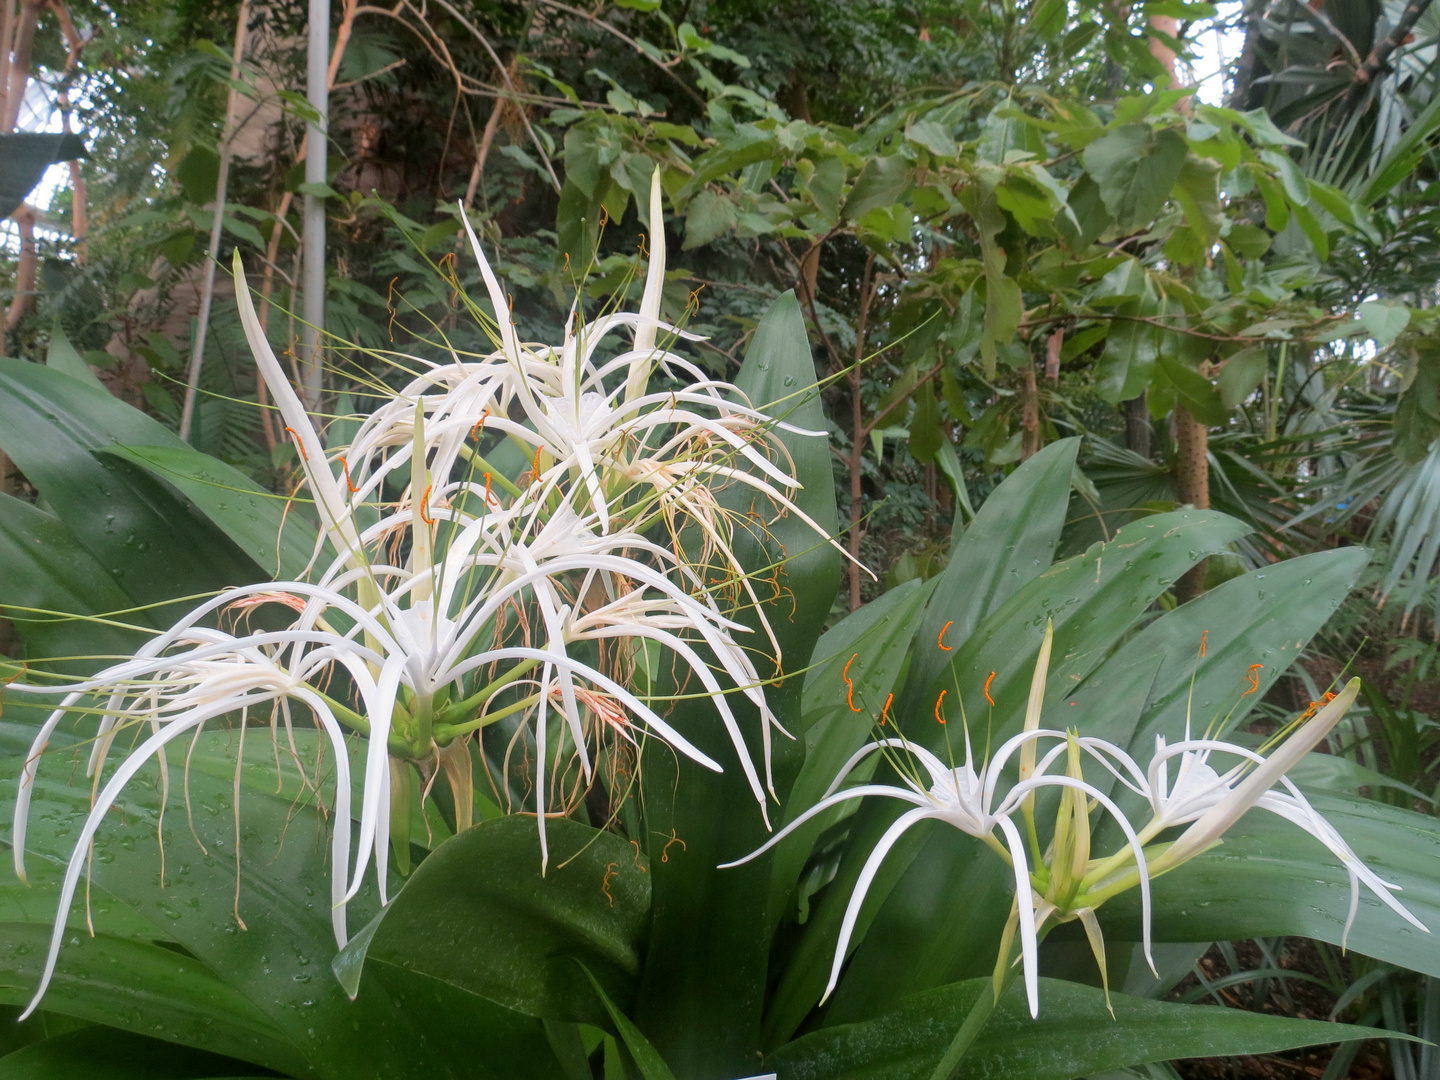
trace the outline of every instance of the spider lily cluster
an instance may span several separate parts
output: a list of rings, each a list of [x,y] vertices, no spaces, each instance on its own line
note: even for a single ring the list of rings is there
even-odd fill
[[[1106,740],[1040,726],[1053,633],[1048,625],[1031,684],[1024,728],[978,768],[966,728],[963,764],[953,765],[903,736],[877,739],[858,750],[839,771],[823,798],[733,867],[757,857],[812,818],[845,801],[878,795],[910,805],[882,835],[861,869],[843,917],[825,998],[837,983],[864,900],[886,856],[906,831],[925,820],[941,821],[988,845],[1013,871],[1015,898],[1002,938],[994,979],[997,997],[1008,978],[1017,935],[1030,1013],[1038,1016],[1038,946],[1049,926],[1080,920],[1108,988],[1103,938],[1095,912],[1106,901],[1137,886],[1140,890],[1144,953],[1152,968],[1150,881],[1216,845],[1229,827],[1253,806],[1268,810],[1312,834],[1345,866],[1351,886],[1342,945],[1357,914],[1362,884],[1397,915],[1424,932],[1429,930],[1391,894],[1400,889],[1371,871],[1285,774],[1326,737],[1358,695],[1359,679],[1314,706],[1268,756],[1228,741],[1190,736],[1171,745],[1158,735],[1154,754],[1145,769],[1123,748]],[[1084,776],[1085,762],[1143,802],[1150,819],[1138,827],[1105,790]],[[867,783],[841,789],[860,763],[881,753],[893,764],[902,784]],[[1124,842],[1113,854],[1097,857],[1092,850],[1092,813],[1108,815],[1123,833]],[[1061,795],[1049,843],[1042,847],[1035,820],[1035,795],[1050,787]],[[1182,826],[1184,830],[1162,842],[1161,836]]]
[[[792,501],[799,485],[769,416],[668,349],[684,333],[660,321],[665,239],[656,229],[639,313],[605,315],[586,325],[573,311],[559,347],[519,341],[504,294],[472,231],[468,232],[499,325],[461,295],[500,347],[489,355],[431,364],[376,408],[347,447],[328,450],[268,345],[245,289],[237,290],[241,317],[259,369],[296,444],[322,536],[305,579],[236,588],[203,604],[132,657],[85,681],[59,687],[12,683],[11,691],[64,695],[36,737],[20,779],[14,822],[15,869],[24,878],[26,826],[40,758],[57,724],[78,708],[101,715],[87,767],[96,784],[92,807],[67,866],[49,956],[33,1010],[53,972],[71,902],[98,828],[130,779],[179,739],[193,741],[211,720],[263,720],[294,749],[295,722],[313,723],[330,746],[335,772],[331,881],[335,938],[346,943],[346,909],[373,864],[383,902],[391,845],[405,859],[414,783],[444,776],[454,792],[457,828],[470,825],[474,807],[472,735],[502,721],[513,734],[498,795],[510,808],[536,813],[545,861],[545,816],[572,810],[604,761],[621,787],[646,734],[713,771],[723,767],[660,717],[638,687],[637,672],[668,668],[711,696],[762,815],[771,783],[770,739],[777,726],[734,614],[744,605],[759,611],[760,652],[776,668],[783,660],[735,548],[742,529],[762,533],[777,514],[805,517]],[[726,694],[748,697],[760,715],[763,757],[753,761]],[[530,470],[508,478],[481,453],[501,439],[521,447]],[[364,738],[359,824],[352,826],[350,738]],[[144,735],[106,779],[116,738],[127,729]],[[620,329],[633,334],[631,347],[602,358],[601,343]],[[279,629],[251,629],[252,608],[286,615]],[[659,368],[684,389],[653,391],[649,381]],[[651,188],[651,222],[662,221],[658,172]],[[721,502],[722,487],[744,494]]]

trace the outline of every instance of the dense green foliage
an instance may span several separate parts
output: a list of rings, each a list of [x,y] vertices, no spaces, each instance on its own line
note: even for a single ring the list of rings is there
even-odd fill
[[[808,513],[854,556],[848,565],[791,515],[737,548],[785,659],[756,651],[770,708],[796,741],[776,738],[774,827],[811,809],[885,717],[913,744],[959,758],[958,725],[938,726],[946,690],[985,753],[1021,731],[1047,620],[1054,626],[1044,723],[1112,742],[1140,760],[1195,728],[1258,746],[1358,669],[1364,694],[1317,754],[1290,773],[1349,844],[1432,930],[1440,928],[1433,667],[1440,614],[1440,341],[1433,195],[1440,12],[1426,3],[1035,3],[632,0],[335,7],[327,186],[304,189],[303,5],[48,4],[37,18],[31,73],[61,100],[89,155],[41,220],[33,296],[19,246],[4,252],[9,313],[0,375],[0,593],[6,678],[89,675],[223,588],[303,577],[326,523],[295,491],[307,461],[266,397],[221,270],[188,441],[176,435],[223,157],[221,268],[238,252],[277,354],[298,350],[301,196],[323,195],[327,221],[325,445],[336,455],[420,363],[488,354],[498,342],[465,222],[492,252],[520,339],[558,343],[563,323],[639,307],[653,234],[670,248],[660,316],[703,339],[686,347],[705,372],[828,443],[781,432]],[[1355,950],[1336,995],[1353,1028],[1161,1001],[1199,953],[1144,971],[1139,900],[1130,894],[1096,909],[1113,993],[1103,994],[1077,921],[1043,940],[1039,1019],[1012,985],[953,1071],[939,1063],[1010,953],[1011,870],[972,836],[928,822],[899,838],[873,878],[833,994],[826,987],[852,891],[902,810],[882,798],[843,804],[807,821],[758,861],[721,871],[768,839],[744,779],[651,745],[551,819],[544,874],[528,787],[508,774],[519,720],[458,741],[474,771],[474,828],[439,763],[401,754],[388,906],[368,884],[352,902],[350,943],[336,957],[326,880],[333,772],[314,724],[300,722],[284,754],[228,716],[195,740],[181,784],[137,783],[107,821],[43,1011],[0,1040],[0,1076],[110,1076],[106,1059],[132,1056],[149,1075],[620,1077],[1082,1077],[1192,1056],[1254,1054],[1387,1031],[1394,1075],[1424,1077],[1437,1058],[1399,1038],[1440,1036],[1440,946],[1367,898],[1346,941],[1346,875],[1289,824],[1249,815],[1212,851],[1154,882],[1156,942],[1194,943],[1295,936]],[[92,795],[82,773],[99,697],[56,729],[31,816],[32,885],[1,884],[0,999],[22,1007],[39,980],[61,874]],[[732,761],[714,702],[652,664],[633,681],[702,752]],[[1222,93],[1186,90],[1185,57],[1220,25],[1236,53]],[[6,775],[19,774],[45,709],[6,693],[0,731]],[[496,437],[481,460],[518,490],[532,462]],[[897,784],[896,762],[875,755],[852,778]],[[249,45],[232,80],[230,46],[243,13]],[[1124,784],[1085,772],[1131,813]],[[648,191],[658,171],[665,219],[652,221]],[[34,154],[66,161],[74,147],[49,139]]]

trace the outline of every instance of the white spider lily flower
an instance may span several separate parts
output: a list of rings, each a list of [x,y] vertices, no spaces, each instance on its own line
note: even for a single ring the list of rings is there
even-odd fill
[[[265,654],[265,647],[286,644],[286,634],[254,635],[240,648],[216,632],[204,632],[189,657],[155,657],[148,667],[131,662],[121,665],[122,688],[100,677],[70,691],[39,730],[23,768],[17,793],[12,840],[16,872],[24,880],[25,836],[40,756],[59,722],[87,691],[110,689],[112,700],[120,695],[125,723],[149,725],[152,733],[130,753],[96,794],[75,843],[62,880],[57,914],[39,986],[21,1018],[27,1017],[38,1007],[54,974],[70,910],[96,834],[126,785],[151,759],[159,759],[164,769],[164,749],[181,736],[194,736],[207,721],[238,710],[242,713],[292,700],[308,706],[334,749],[337,788],[332,840],[332,925],[338,947],[346,942],[345,901],[350,845],[349,765],[344,735],[327,699]],[[54,688],[30,686],[12,682],[11,690],[54,693]]]
[[[940,820],[985,843],[1009,862],[1013,870],[1027,999],[1032,1016],[1038,1015],[1038,907],[1045,901],[1033,887],[1027,843],[1012,818],[1031,794],[1043,787],[1071,788],[1096,801],[1116,819],[1126,837],[1129,852],[1139,866],[1145,866],[1145,855],[1137,835],[1117,806],[1102,791],[1076,777],[1035,773],[996,798],[999,782],[1012,756],[1040,739],[1068,740],[1065,732],[1035,728],[1014,736],[1001,747],[994,759],[977,771],[967,729],[964,764],[951,768],[928,750],[902,738],[880,739],[861,748],[848,760],[822,798],[754,852],[724,867],[738,866],[759,856],[809,819],[846,800],[877,794],[914,804],[884,832],[861,869],[844,915],[829,978],[822,1000],[827,999],[837,983],[864,900],[884,858],[907,830],[924,820]],[[898,768],[905,785],[868,784],[837,791],[851,771],[868,755],[889,749],[910,754],[924,767],[929,783]],[[1147,926],[1145,949],[1149,956],[1149,883],[1142,877],[1141,887]]]
[[[1359,858],[1331,824],[1325,820],[1285,773],[1321,742],[1354,701],[1359,689],[1359,680],[1354,680],[1267,756],[1243,746],[1217,739],[1186,739],[1171,746],[1158,736],[1156,752],[1146,772],[1144,787],[1135,789],[1150,800],[1153,818],[1140,835],[1148,837],[1173,826],[1190,825],[1168,850],[1154,860],[1152,871],[1158,874],[1203,852],[1252,806],[1267,810],[1305,830],[1326,847],[1345,867],[1349,879],[1350,901],[1342,935],[1342,949],[1357,915],[1362,884],[1396,914],[1425,933],[1429,929],[1391,894],[1401,888],[1378,877]],[[1240,759],[1222,774],[1209,762],[1214,753]],[[1172,762],[1176,766],[1173,783],[1168,773]]]

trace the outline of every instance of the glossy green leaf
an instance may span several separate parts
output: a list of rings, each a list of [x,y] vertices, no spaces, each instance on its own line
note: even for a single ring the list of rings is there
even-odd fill
[[[1144,124],[1128,124],[1113,130],[1084,147],[1082,158],[1087,173],[1095,180],[1106,208],[1123,227],[1149,223],[1157,216],[1168,198],[1186,160],[1187,146],[1182,136],[1170,130],[1154,131]]]
[[[1115,653],[1091,678],[1115,679],[1128,668],[1163,658],[1156,692],[1147,706],[1146,716],[1129,749],[1144,760],[1152,753],[1156,734],[1173,741],[1183,735],[1187,710],[1197,730],[1213,729],[1223,733],[1242,722],[1248,710],[1290,666],[1353,587],[1369,556],[1363,548],[1341,548],[1291,559],[1235,578],[1155,620]],[[1254,675],[1255,691],[1243,697]],[[1206,656],[1198,658],[1203,637]]]
[[[631,1057],[635,1062],[643,1080],[674,1080],[674,1076],[659,1054],[641,1032],[615,1004],[592,973],[582,965],[583,974],[589,979],[595,995],[603,1005]]]
[[[848,220],[854,221],[873,209],[889,206],[899,201],[913,180],[913,170],[909,162],[897,152],[887,155],[872,157],[864,166],[854,183],[844,205],[843,216]]]
[[[132,601],[62,522],[42,509],[8,495],[0,494],[0,577],[0,602],[24,643],[27,659],[44,667],[75,673],[95,671],[107,661],[99,658],[130,655],[145,639],[145,635],[112,622],[146,623],[146,613],[117,614],[132,606]],[[110,617],[108,622],[64,619],[46,612]],[[95,657],[91,660],[58,660],[62,657]]]
[[[852,613],[823,635],[814,649],[811,669],[806,675],[801,720],[806,752],[803,766],[789,794],[782,823],[792,820],[821,798],[842,764],[873,734],[906,663],[918,615],[933,591],[933,583],[916,579],[891,590]],[[771,922],[779,922],[816,838],[846,812],[841,807],[808,822],[776,848],[772,861]],[[867,772],[863,768],[855,777],[862,778]],[[874,760],[865,764],[873,770]]]
[[[733,200],[705,188],[691,201],[686,218],[686,230],[683,250],[690,250],[708,243],[734,228],[738,220],[738,210]]]
[[[163,946],[100,935],[92,937],[79,927],[67,943],[64,963],[45,999],[46,1010],[260,1064],[289,1074],[305,1070],[305,1061],[288,1039],[251,1003],[198,962]],[[0,1003],[27,1005],[39,980],[51,932],[48,920],[31,923],[0,923]]]
[[[980,621],[1013,593],[1050,565],[1065,521],[1072,470],[1080,444],[1078,439],[1065,439],[1049,445],[1020,465],[984,502],[937,580],[934,592],[917,629],[918,643],[907,678],[907,704],[926,695],[950,654],[939,648],[940,629],[950,623],[944,642],[952,648],[968,638]]]
[[[264,579],[263,571],[191,505],[130,463],[94,454],[118,443],[184,446],[157,422],[108,394],[44,366],[0,358],[0,447],[39,491],[53,512],[135,603],[151,603]]]
[[[316,530],[285,498],[269,493],[238,470],[213,457],[186,446],[116,445],[105,448],[102,453],[129,461],[178,490],[261,567],[273,576],[291,580],[302,575],[315,550]]]
[[[46,362],[48,366],[97,389],[104,391],[105,387],[90,367],[80,355],[64,332],[57,317],[51,329]]]
[[[439,846],[419,867],[380,918],[366,953],[367,970],[388,966],[413,971],[526,1014],[547,1019],[602,1023],[606,1014],[573,960],[579,960],[614,1000],[628,1006],[634,995],[650,901],[649,871],[635,847],[612,833],[600,832],[563,818],[547,825],[551,863],[543,874],[535,819],[515,815],[482,823]]]
[[[1228,413],[1215,386],[1205,377],[1177,360],[1162,355],[1158,359],[1158,363],[1175,389],[1180,401],[1197,421],[1207,426],[1217,426],[1225,423]]]
[[[366,979],[357,1001],[350,1002],[328,969],[337,948],[330,925],[327,824],[312,802],[243,789],[238,819],[239,851],[231,782],[194,769],[189,775],[188,812],[176,774],[164,826],[164,885],[161,889],[156,792],[135,781],[127,788],[117,813],[107,820],[96,842],[95,888],[120,901],[156,927],[156,934],[178,944],[243,998],[289,1041],[305,1065],[301,1074],[331,1080],[378,1073],[388,1077],[562,1080],[540,1022],[412,972],[389,968]],[[85,745],[61,727],[42,760],[30,822],[31,861],[65,860],[89,805],[89,784],[71,784],[72,755],[84,755]],[[21,728],[0,728],[0,768],[13,776],[28,744]],[[273,760],[266,730],[249,733],[249,754]],[[375,906],[370,889],[351,903],[351,918],[358,926]],[[466,1050],[482,1038],[494,1051],[480,1061]],[[62,948],[58,970],[69,972],[70,954]],[[411,1000],[426,1002],[424,1010],[402,1006]]]
[[[1218,388],[1223,406],[1227,409],[1234,409],[1247,399],[1262,382],[1269,369],[1268,350],[1263,346],[1250,346],[1225,359],[1218,378]]]
[[[230,1080],[242,1080],[237,1074],[245,1070],[244,1064],[217,1054],[179,1046],[137,1034],[100,1027],[88,1027],[37,1042],[0,1058],[0,1080],[204,1080],[224,1077]]]
[[[1244,1010],[1170,1004],[1112,993],[1113,1019],[1101,990],[1052,979],[1041,979],[1039,1018],[1029,1017],[1022,988],[1014,987],[1004,996],[961,1064],[958,1080],[1067,1080],[1125,1066],[1181,1058],[1257,1054],[1303,1046],[1377,1036],[1374,1030],[1318,1021],[1275,1017]],[[979,994],[991,992],[990,979],[976,979],[909,996],[884,1016],[866,1023],[828,1028],[806,1036],[768,1056],[765,1064],[783,1080],[918,1080],[928,1077]]]

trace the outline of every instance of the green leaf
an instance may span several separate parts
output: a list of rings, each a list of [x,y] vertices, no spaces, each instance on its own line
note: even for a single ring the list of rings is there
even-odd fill
[[[911,709],[929,695],[948,654],[936,645],[942,625],[951,624],[945,640],[952,648],[966,641],[977,625],[1018,589],[1046,569],[1052,561],[1066,517],[1071,475],[1081,441],[1067,438],[1048,445],[1017,468],[985,500],[936,581],[935,590],[917,629],[917,647],[908,672],[906,702]]]
[[[66,336],[57,317],[51,329],[49,346],[47,354],[47,366],[70,376],[99,390],[107,392],[103,384]]]
[[[1285,133],[1276,126],[1264,109],[1259,108],[1239,114],[1237,121],[1262,145],[1296,147],[1302,148],[1306,145],[1303,141]]]
[[[1101,356],[1095,367],[1096,390],[1105,400],[1115,404],[1138,397],[1150,382],[1160,348],[1161,330],[1152,324],[1138,321],[1138,317],[1153,315],[1156,309],[1152,301],[1126,301],[1117,310],[1117,314],[1130,317],[1112,321]]]
[[[1083,251],[1115,224],[1115,219],[1106,207],[1098,185],[1087,175],[1082,175],[1073,184],[1067,196],[1067,203],[1079,228],[1077,233],[1065,214],[1057,215],[1056,224],[1069,247],[1076,251]]]
[[[906,664],[917,616],[932,592],[933,583],[916,579],[897,586],[843,619],[819,638],[805,680],[801,721],[806,749],[805,762],[790,792],[782,824],[793,820],[821,798],[841,766],[872,734]],[[844,815],[843,808],[815,817],[777,848],[772,863],[771,922],[780,921],[814,843],[824,830]]]
[[[674,1080],[673,1074],[659,1054],[641,1032],[612,1001],[601,984],[590,971],[581,964],[581,969],[592,985],[595,995],[599,998],[641,1074],[642,1080]]]
[[[1228,357],[1222,365],[1218,379],[1218,386],[1222,404],[1227,409],[1235,409],[1250,396],[1263,380],[1269,369],[1269,355],[1266,346],[1250,346]]]
[[[686,236],[682,249],[689,250],[706,244],[734,228],[738,219],[738,212],[734,200],[705,188],[691,201],[686,219]]]
[[[183,443],[158,423],[107,393],[44,366],[0,358],[0,446],[42,495],[52,511],[134,602],[146,604],[264,579],[259,567],[196,510],[142,470],[118,459],[94,455],[118,443],[184,447]]]
[[[1276,151],[1266,150],[1260,153],[1261,159],[1272,167],[1279,179],[1287,196],[1293,205],[1297,207],[1307,205],[1310,200],[1309,186],[1301,169],[1288,154]]]
[[[941,158],[954,156],[957,151],[955,140],[944,126],[932,120],[921,119],[915,122],[906,132],[906,139],[925,149],[935,156]]]
[[[1177,360],[1161,355],[1158,359],[1158,363],[1177,393],[1180,400],[1195,418],[1207,426],[1216,426],[1224,424],[1228,417],[1228,413],[1215,386],[1205,377]]]
[[[735,173],[749,165],[766,160],[777,152],[775,135],[749,124],[741,124],[723,138],[718,146],[699,156],[692,165],[694,171],[675,197],[682,202],[701,190],[710,182],[728,174]]]
[[[178,490],[261,567],[284,579],[301,577],[315,549],[316,533],[312,525],[296,512],[287,512],[289,500],[266,491],[238,470],[213,457],[186,446],[116,445],[107,447],[101,452],[131,462]]]
[[[1181,1058],[1256,1054],[1314,1044],[1376,1037],[1374,1030],[1319,1021],[1273,1017],[1245,1010],[1171,1004],[1112,993],[1113,1019],[1101,990],[1052,979],[1041,979],[1039,1018],[1029,1017],[1022,988],[1015,985],[1001,1000],[964,1059],[958,1077],[962,1080],[1003,1077],[1007,1080],[1068,1080],[1130,1065]],[[974,979],[910,996],[884,1016],[865,1023],[827,1028],[799,1039],[767,1057],[765,1065],[786,1080],[918,1080],[928,1077],[980,993],[991,993],[990,979]]]
[[[1174,196],[1184,210],[1187,222],[1208,248],[1218,238],[1224,219],[1220,204],[1219,191],[1220,169],[1216,164],[1192,156],[1187,157],[1177,177],[1174,189]]]
[[[9,495],[0,495],[0,563],[6,570],[0,574],[0,603],[25,644],[25,656],[30,662],[74,673],[90,673],[104,665],[104,657],[131,655],[145,640],[145,634],[106,622],[58,619],[44,613],[53,612],[97,616],[109,614],[117,622],[145,622],[143,613],[121,614],[133,603],[101,565],[78,541],[65,525],[49,513]],[[94,661],[47,662],[47,658],[96,656]]]
[[[88,1027],[33,1043],[0,1059],[0,1080],[195,1080],[218,1077],[241,1080],[236,1074],[245,1069],[244,1064],[217,1054],[178,1046],[137,1034],[98,1027]]]
[[[1157,216],[1168,198],[1186,160],[1187,146],[1182,136],[1170,130],[1153,131],[1143,124],[1129,124],[1113,130],[1085,147],[1082,157],[1086,170],[1098,185],[1104,205],[1120,224],[1126,227],[1147,224]]]
[[[572,960],[580,961],[612,998],[628,1006],[634,996],[650,903],[650,875],[636,848],[618,836],[560,818],[547,824],[551,864],[543,873],[536,821],[528,816],[507,816],[483,823],[440,845],[418,868],[380,918],[364,956],[368,971],[379,965],[415,972],[517,1011],[546,1019],[603,1024],[605,1014]]]
[[[913,170],[909,162],[897,152],[882,156],[873,157],[867,162],[856,179],[846,200],[843,211],[844,219],[854,221],[870,210],[899,202],[913,180]]]
[[[736,384],[755,406],[772,417],[809,432],[824,432],[827,423],[816,383],[816,370],[800,305],[792,290],[775,299],[760,321],[750,342]],[[770,617],[786,658],[785,670],[802,668],[820,632],[819,620],[799,614],[828,610],[840,581],[841,555],[804,522],[789,514],[769,526],[770,541],[766,545],[773,557],[785,559],[779,581],[793,595],[776,597]],[[776,430],[775,435],[790,455],[801,488],[794,500],[797,506],[819,526],[827,538],[840,531],[827,437]],[[744,556],[743,541],[736,549]],[[792,690],[798,699],[799,685]]]
[[[1365,549],[1346,548],[1298,557],[1236,577],[1154,621],[1117,652],[1092,678],[1110,680],[1129,667],[1148,664],[1156,655],[1165,658],[1146,715],[1130,746],[1131,753],[1145,758],[1152,753],[1156,734],[1173,741],[1183,736],[1187,714],[1199,730],[1214,729],[1220,736],[1245,720],[1247,703],[1259,702],[1351,590],[1369,558]],[[1203,637],[1207,657],[1196,662]],[[1254,674],[1256,690],[1247,695]]]
[[[1402,303],[1386,300],[1370,300],[1360,304],[1357,310],[1361,322],[1375,340],[1378,346],[1383,347],[1394,341],[1409,323],[1411,316],[1410,309]]]
[[[931,387],[926,385],[914,395],[915,408],[909,424],[910,439],[909,444],[910,454],[919,462],[933,461],[945,436],[940,426],[939,404]]]
[[[194,769],[188,776],[189,815],[176,777],[165,822],[165,888],[159,888],[156,791],[133,782],[97,837],[94,890],[117,898],[155,926],[157,936],[174,942],[262,1013],[307,1063],[301,1073],[325,1080],[380,1074],[390,1079],[562,1080],[540,1023],[414,973],[388,968],[367,979],[356,1002],[350,1002],[327,970],[335,951],[326,868],[329,845],[326,821],[312,803],[245,787],[237,820],[232,799],[233,778]],[[79,825],[89,811],[89,782],[71,786],[72,756],[82,760],[88,744],[60,729],[53,737],[39,770],[29,836],[33,861],[68,859]],[[28,747],[30,731],[0,724],[0,767],[13,776]],[[249,733],[253,767],[263,772],[274,754],[263,731]],[[217,733],[200,741],[235,758],[236,733]],[[374,910],[373,889],[366,889],[352,903],[351,916],[357,923]],[[61,949],[58,970],[68,972],[71,952]],[[477,1039],[490,1048],[482,1060],[472,1054]],[[190,1008],[204,1008],[205,998],[187,997]],[[270,765],[270,792],[280,786]],[[406,1006],[407,1001],[425,1001],[424,1010]],[[232,911],[246,921],[242,931]]]
[[[304,1059],[274,1025],[252,1004],[199,963],[167,947],[101,935],[92,937],[80,930],[67,943],[64,963],[45,998],[45,1010],[264,1065],[282,1072],[293,1073],[306,1069]],[[27,1004],[39,979],[51,932],[49,923],[0,923],[0,1002],[13,1005]],[[0,1062],[0,1077],[7,1075]]]

